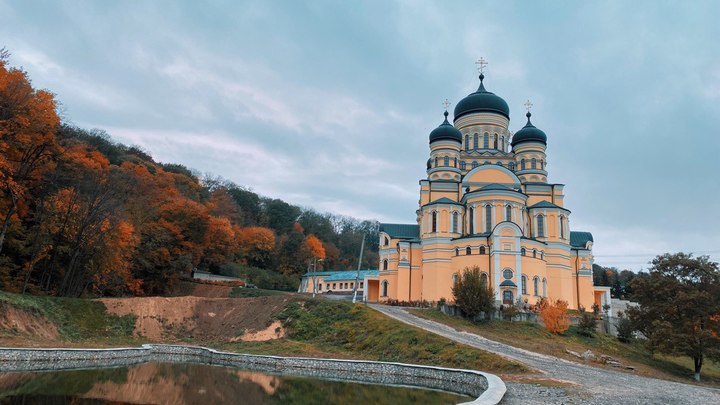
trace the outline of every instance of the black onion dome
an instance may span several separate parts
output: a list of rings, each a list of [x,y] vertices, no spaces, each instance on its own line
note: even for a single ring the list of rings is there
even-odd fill
[[[545,133],[541,130],[535,127],[530,121],[531,114],[529,111],[526,115],[528,122],[524,127],[514,134],[511,144],[513,147],[520,143],[527,142],[540,142],[547,145],[547,137]]]
[[[509,119],[509,108],[507,103],[500,97],[491,92],[488,92],[484,87],[483,83],[484,75],[480,74],[480,85],[477,91],[468,95],[457,104],[454,110],[454,121],[465,115],[472,113],[478,113],[480,112],[500,114]]]
[[[462,144],[462,133],[447,121],[448,113],[446,110],[444,113],[445,118],[444,122],[430,133],[429,138],[430,143],[441,140],[448,140],[455,141]]]

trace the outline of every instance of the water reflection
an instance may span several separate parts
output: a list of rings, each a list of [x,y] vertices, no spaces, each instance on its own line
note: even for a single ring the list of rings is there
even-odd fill
[[[395,404],[451,404],[467,401],[468,397],[442,392],[402,387],[397,387],[319,380],[300,377],[279,376],[230,368],[193,364],[145,363],[129,367],[108,369],[21,373],[0,373],[0,404],[179,404]]]

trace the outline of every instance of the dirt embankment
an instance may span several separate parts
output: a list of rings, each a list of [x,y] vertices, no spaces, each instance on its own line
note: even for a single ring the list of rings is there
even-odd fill
[[[44,316],[37,312],[31,309],[21,308],[11,305],[5,302],[0,301],[0,334],[11,337],[16,336],[25,336],[45,340],[53,340],[58,339],[60,335],[56,326]]]
[[[110,314],[122,316],[129,314],[136,314],[135,333],[153,341],[166,341],[190,337],[200,339],[235,340],[266,340],[283,337],[284,331],[281,325],[274,321],[274,317],[284,308],[288,301],[288,296],[274,296],[254,298],[209,298],[190,296],[183,297],[160,297],[101,299]]]

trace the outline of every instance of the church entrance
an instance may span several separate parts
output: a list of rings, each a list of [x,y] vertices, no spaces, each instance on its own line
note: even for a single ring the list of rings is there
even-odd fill
[[[510,305],[514,304],[513,293],[512,291],[508,290],[504,290],[503,293],[503,304]]]

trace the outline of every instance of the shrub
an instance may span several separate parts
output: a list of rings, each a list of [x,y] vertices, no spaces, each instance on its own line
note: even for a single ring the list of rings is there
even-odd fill
[[[593,312],[586,312],[585,308],[582,306],[579,307],[580,313],[579,322],[577,326],[577,330],[578,334],[589,337],[592,337],[596,326],[595,311],[596,307],[599,311],[599,306],[595,305],[593,307]]]
[[[479,266],[472,266],[474,267],[464,269],[462,274],[457,280],[452,289],[453,296],[456,304],[468,318],[474,320],[479,314],[483,313],[487,316],[495,309],[494,302],[494,295],[492,289],[487,287],[485,283],[481,279]]]
[[[617,337],[619,341],[626,343],[630,342],[632,340],[635,330],[636,329],[631,320],[626,317],[622,312],[618,312],[618,322],[616,326],[617,330]]]
[[[568,330],[570,325],[570,321],[567,314],[568,302],[557,299],[556,301],[543,299],[539,304],[539,316],[543,321],[547,330],[552,333],[561,334]]]

